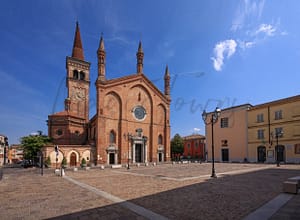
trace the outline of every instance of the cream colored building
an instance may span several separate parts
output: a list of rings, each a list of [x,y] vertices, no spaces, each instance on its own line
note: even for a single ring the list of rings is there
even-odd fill
[[[242,162],[248,157],[247,148],[248,139],[247,136],[247,112],[251,105],[249,104],[243,104],[245,105],[235,106],[230,108],[222,109],[221,114],[218,120],[214,125],[214,153],[215,161],[222,162]],[[206,145],[208,161],[212,161],[212,131],[211,124],[206,125]],[[208,114],[207,121],[211,118],[211,113]]]
[[[248,112],[248,159],[252,162],[268,162],[272,163],[277,161],[277,155],[280,162],[293,163],[300,163],[300,95],[291,97],[266,103],[254,106]],[[276,148],[277,143],[276,132],[278,135],[278,148]]]

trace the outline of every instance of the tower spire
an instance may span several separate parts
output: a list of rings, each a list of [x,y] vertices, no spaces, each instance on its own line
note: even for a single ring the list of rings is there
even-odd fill
[[[105,66],[106,60],[105,62],[106,56],[105,48],[104,46],[104,42],[102,34],[101,35],[98,51],[97,49],[98,61],[98,80],[103,81],[105,81]]]
[[[74,41],[72,53],[72,57],[80,60],[84,60],[83,48],[82,45],[79,26],[78,20],[76,23],[76,27]]]
[[[139,74],[143,73],[143,63],[144,53],[142,48],[142,44],[140,40],[139,44],[138,51],[136,55],[137,57],[137,73]]]
[[[168,99],[169,97],[170,99],[170,75],[168,67],[168,65],[166,65],[165,75],[164,76],[165,86],[165,90],[164,92]]]

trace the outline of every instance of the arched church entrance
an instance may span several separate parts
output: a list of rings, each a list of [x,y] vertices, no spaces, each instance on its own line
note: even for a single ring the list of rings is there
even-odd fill
[[[111,165],[119,163],[118,162],[118,147],[115,145],[112,145],[108,146],[106,150],[107,154],[107,164]]]
[[[136,145],[135,143],[135,162],[139,163],[143,162],[144,157],[143,159],[142,154],[142,144],[137,143]]]
[[[131,138],[132,142],[132,147],[131,145],[132,153],[133,163],[147,163],[148,161],[147,154],[148,156],[147,143],[148,137],[145,136],[144,137],[142,132],[143,132],[141,128],[137,129],[136,130],[136,136],[132,136]]]
[[[160,152],[158,155],[159,155],[158,160],[159,162],[163,162],[163,153]]]
[[[75,152],[72,152],[70,156],[70,164],[71,168],[72,166],[76,166],[77,164],[77,157]]]
[[[115,153],[109,153],[109,163],[110,165],[115,164]]]
[[[158,147],[157,156],[158,158],[158,162],[163,162],[164,160],[164,147],[165,146],[161,145],[159,146]]]

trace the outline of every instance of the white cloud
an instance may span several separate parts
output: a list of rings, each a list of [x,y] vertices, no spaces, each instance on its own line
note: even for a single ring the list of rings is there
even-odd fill
[[[210,58],[213,60],[213,65],[216,71],[221,71],[224,63],[224,59],[226,58],[228,59],[235,53],[237,45],[236,41],[232,39],[228,40],[226,40],[218,43],[215,45],[214,52],[214,57]]]
[[[268,36],[274,36],[274,35],[276,31],[276,27],[273,26],[269,24],[261,24],[255,32],[255,33],[253,34],[258,35],[262,33],[262,34],[266,34]]]
[[[232,23],[231,29],[232,31],[236,31],[243,28],[244,27],[246,23],[250,23],[254,20],[256,20],[260,19],[261,16],[263,11],[265,0],[243,0],[239,5],[239,6],[236,11],[235,16]]]
[[[193,129],[194,133],[197,133],[201,131],[201,129],[199,128],[195,128]]]
[[[241,49],[245,50],[246,49],[252,48],[256,43],[255,41],[244,41],[238,40],[237,43],[238,41],[238,45]]]

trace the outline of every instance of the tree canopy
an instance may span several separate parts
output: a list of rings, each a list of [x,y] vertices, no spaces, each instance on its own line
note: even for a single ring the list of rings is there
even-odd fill
[[[21,144],[23,148],[24,158],[27,159],[31,159],[36,156],[37,156],[37,154],[41,149],[44,145],[50,142],[50,138],[48,136],[44,135],[40,132],[36,133],[38,134],[32,134],[28,136],[25,136],[21,138]]]
[[[175,134],[173,138],[171,140],[171,150],[172,154],[182,154],[184,150],[184,146],[183,139],[179,134]]]

